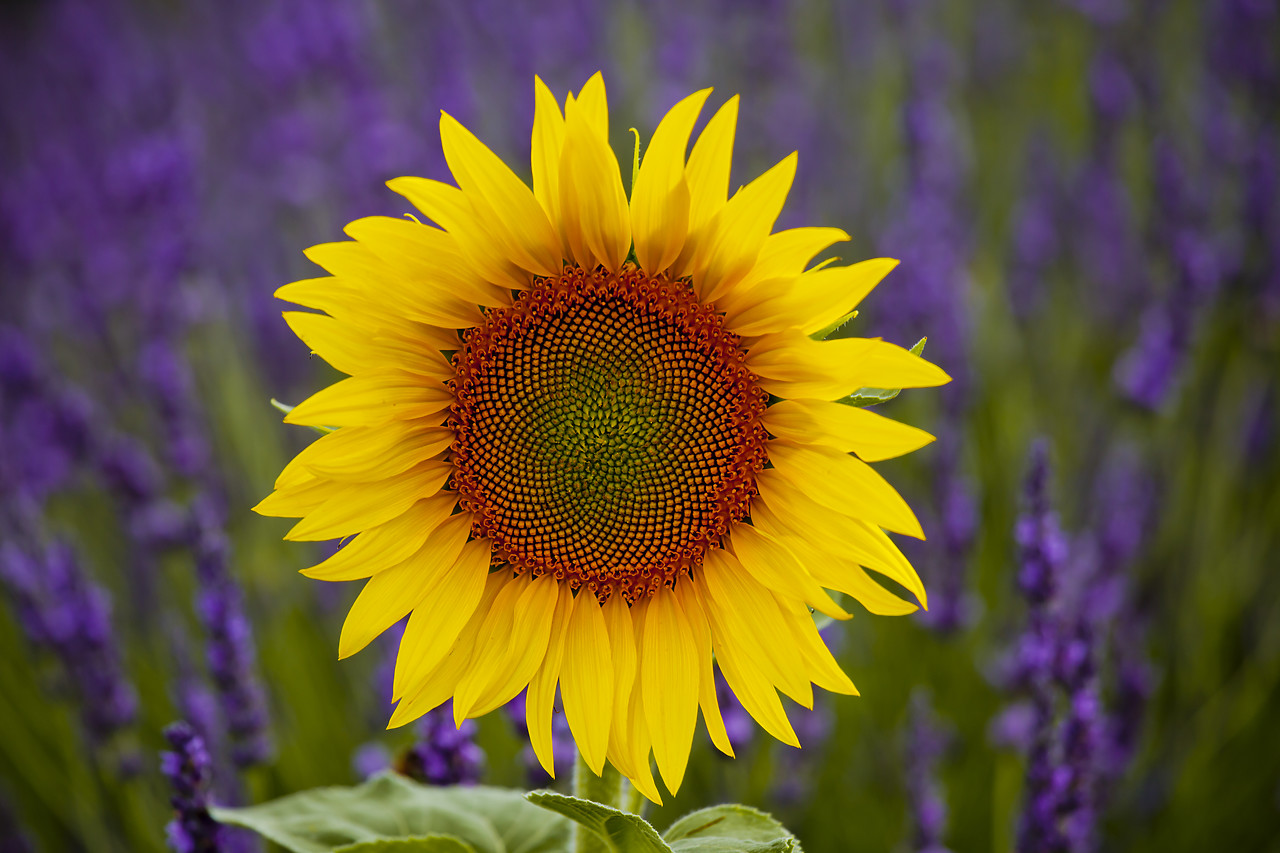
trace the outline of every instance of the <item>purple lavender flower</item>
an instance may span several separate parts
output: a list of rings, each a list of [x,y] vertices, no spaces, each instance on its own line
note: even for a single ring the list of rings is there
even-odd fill
[[[1275,38],[1280,32],[1280,13],[1273,4],[1256,0],[1221,0],[1204,7],[1208,20],[1205,28],[1209,35],[1209,64],[1215,72],[1229,79],[1238,80],[1251,88],[1261,99],[1272,97],[1280,83],[1280,61],[1274,48]]]
[[[365,780],[392,767],[392,756],[385,744],[375,741],[371,741],[360,745],[353,754],[351,761],[353,771],[358,779]]]
[[[1147,539],[1156,511],[1156,494],[1153,482],[1142,470],[1132,451],[1122,450],[1109,457],[1104,474],[1099,480],[1096,499],[1097,517],[1094,523],[1095,565],[1078,604],[1079,619],[1087,620],[1095,632],[1108,635],[1109,650],[1104,657],[1107,667],[1102,673],[1101,691],[1108,699],[1106,713],[1097,725],[1097,768],[1103,782],[1111,782],[1123,775],[1136,751],[1154,678],[1145,657],[1145,621],[1136,605],[1131,576],[1134,563]]]
[[[170,848],[178,853],[215,853],[222,849],[222,829],[210,815],[208,796],[212,762],[203,740],[187,723],[179,721],[164,729],[165,738],[174,751],[161,753],[161,770],[171,785],[173,793],[170,801],[175,811],[175,818],[165,827]]]
[[[967,561],[973,545],[978,525],[977,511],[970,483],[959,474],[959,449],[963,434],[957,427],[943,432],[940,443],[934,475],[935,502],[939,508],[940,536],[934,548],[931,608],[920,617],[924,622],[943,634],[949,634],[964,628],[972,619],[976,606],[967,588]]]
[[[1059,811],[1066,782],[1057,759],[1054,714],[1053,678],[1058,656],[1059,635],[1053,609],[1061,584],[1061,573],[1066,557],[1066,542],[1052,508],[1049,490],[1050,471],[1047,443],[1041,439],[1032,445],[1024,489],[1024,510],[1014,527],[1020,563],[1016,584],[1028,604],[1028,626],[1015,648],[1011,682],[1029,691],[1032,714],[1030,750],[1028,754],[1023,813],[1018,826],[1018,851],[1065,850],[1065,838],[1059,824]]]
[[[77,701],[83,724],[91,743],[99,746],[118,731],[132,724],[137,712],[137,696],[121,665],[111,618],[110,600],[105,591],[90,580],[70,545],[57,543],[38,556],[24,551],[11,541],[0,547],[0,576],[14,600],[18,618],[32,646],[52,653],[61,663],[66,688]]]
[[[1058,184],[1060,169],[1046,136],[1041,132],[1033,139],[1025,170],[1024,191],[1014,215],[1012,251],[1009,261],[1008,292],[1015,315],[1024,321],[1038,309],[1048,291],[1047,273],[1060,254],[1062,250],[1060,235],[1063,215],[1062,189]]]
[[[1047,443],[1042,439],[1032,445],[1024,489],[1025,508],[1015,527],[1015,539],[1019,548],[1018,588],[1032,607],[1032,618],[1047,618],[1046,610],[1058,589],[1060,571],[1066,556],[1067,544],[1052,506],[1049,494],[1050,469]]]
[[[0,327],[0,400],[4,400],[7,405],[15,405],[19,401],[38,392],[41,372],[39,360],[34,346],[18,329],[8,326]]]
[[[142,348],[138,358],[139,372],[158,411],[165,438],[164,446],[168,460],[181,476],[196,478],[207,475],[211,453],[197,412],[193,404],[195,397],[194,383],[188,363],[175,349],[171,341],[157,337]]]
[[[484,769],[485,753],[474,741],[477,729],[474,720],[464,720],[457,728],[453,724],[451,702],[426,713],[418,725],[419,741],[402,759],[400,771],[409,777],[433,785],[473,785],[479,782]]]
[[[906,755],[906,786],[908,798],[908,808],[913,826],[913,847],[921,853],[946,853],[947,849],[941,840],[946,828],[948,811],[946,800],[936,775],[936,764],[946,750],[949,739],[934,717],[928,692],[918,687],[913,694],[909,709]]]
[[[251,628],[243,608],[240,588],[230,573],[227,565],[229,545],[221,531],[221,520],[208,518],[215,510],[197,511],[197,538],[195,544],[196,571],[200,587],[196,608],[207,635],[206,660],[210,675],[217,689],[230,742],[232,759],[237,766],[246,767],[265,762],[273,749],[267,730],[268,721],[265,694],[256,673],[256,656]]]

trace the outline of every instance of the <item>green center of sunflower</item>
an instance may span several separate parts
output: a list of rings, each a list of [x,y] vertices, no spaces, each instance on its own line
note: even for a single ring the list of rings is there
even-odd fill
[[[701,558],[747,511],[765,455],[765,433],[758,420],[767,399],[744,364],[737,337],[724,329],[719,315],[698,303],[686,284],[627,268],[617,274],[568,268],[560,277],[539,279],[508,308],[489,312],[483,325],[470,331],[454,360],[456,402],[447,421],[454,431],[454,481],[462,506],[476,515],[474,533],[492,539],[496,559],[537,575],[547,573],[593,591],[602,601],[618,591],[631,600],[653,593]]]

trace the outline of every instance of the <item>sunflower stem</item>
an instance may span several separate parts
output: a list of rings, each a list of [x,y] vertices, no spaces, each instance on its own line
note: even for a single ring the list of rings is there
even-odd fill
[[[640,791],[626,779],[622,779],[622,785],[621,804],[620,808],[625,812],[643,817],[643,813],[647,802]]]
[[[618,809],[624,808],[622,801],[622,776],[611,764],[606,761],[603,768],[603,775],[596,775],[579,752],[575,759],[573,786],[574,796]],[[609,853],[611,848],[606,842],[584,826],[577,824],[574,837],[573,853]]]

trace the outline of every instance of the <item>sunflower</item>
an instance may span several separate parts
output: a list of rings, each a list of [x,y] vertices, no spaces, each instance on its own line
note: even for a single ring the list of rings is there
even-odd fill
[[[298,404],[283,420],[328,431],[288,463],[258,513],[300,518],[288,540],[354,539],[304,575],[328,581],[367,579],[340,632],[339,655],[345,659],[408,615],[396,662],[391,727],[406,724],[450,699],[457,721],[491,712],[525,690],[530,740],[543,766],[552,773],[551,720],[557,692],[583,760],[599,775],[607,759],[650,799],[660,802],[650,754],[670,792],[681,786],[700,710],[712,743],[732,757],[716,696],[714,666],[760,725],[782,742],[799,746],[777,691],[810,708],[813,688],[857,694],[817,632],[810,608],[837,619],[850,618],[835,590],[880,615],[916,610],[867,573],[884,575],[925,603],[923,584],[885,531],[923,538],[919,523],[903,499],[867,464],[918,449],[932,436],[840,401],[861,387],[921,387],[945,383],[947,374],[907,350],[878,339],[814,339],[847,315],[897,262],[880,258],[848,266],[809,265],[815,255],[849,236],[839,229],[811,227],[771,232],[795,176],[795,153],[727,197],[738,98],[721,105],[685,156],[709,89],[676,103],[658,125],[626,193],[611,145],[604,82],[597,73],[561,108],[547,87],[536,79],[531,189],[455,118],[441,114],[441,145],[457,186],[410,176],[388,182],[428,219],[371,217],[347,225],[348,241],[315,246],[305,254],[331,274],[283,286],[277,297],[325,313],[285,312],[285,320],[311,350],[348,376]]]

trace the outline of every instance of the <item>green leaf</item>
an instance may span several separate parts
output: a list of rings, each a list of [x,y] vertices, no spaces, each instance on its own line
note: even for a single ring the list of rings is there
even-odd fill
[[[453,836],[432,835],[412,838],[388,839],[359,843],[338,848],[334,853],[474,853],[474,848]]]
[[[286,415],[296,407],[281,402],[274,398],[270,400],[272,406]],[[324,426],[310,426],[309,428],[323,435],[334,432],[336,428]]]
[[[545,791],[534,791],[525,796],[530,802],[561,815],[587,828],[608,845],[608,849],[617,853],[672,853],[672,849],[666,844],[650,824],[638,815],[631,814],[591,801]]]
[[[799,853],[800,848],[794,838],[781,838],[768,842],[746,841],[717,836],[709,836],[705,838],[684,839],[673,842],[671,846],[674,853]]]
[[[765,813],[743,805],[726,804],[695,811],[672,824],[663,835],[677,853],[782,853],[801,850],[799,843],[776,819]]]
[[[464,843],[473,853],[548,853],[566,848],[573,828],[570,822],[529,804],[520,791],[483,787],[436,787],[421,785],[394,773],[383,773],[358,786],[311,789],[256,806],[237,808],[211,808],[212,816],[220,822],[248,828],[295,853],[331,853],[356,844],[447,835]]]
[[[849,397],[839,400],[842,404],[859,407],[866,407],[889,401],[899,395],[902,389],[890,389],[863,387]],[[909,351],[918,356],[922,353],[928,336],[921,338]]]

